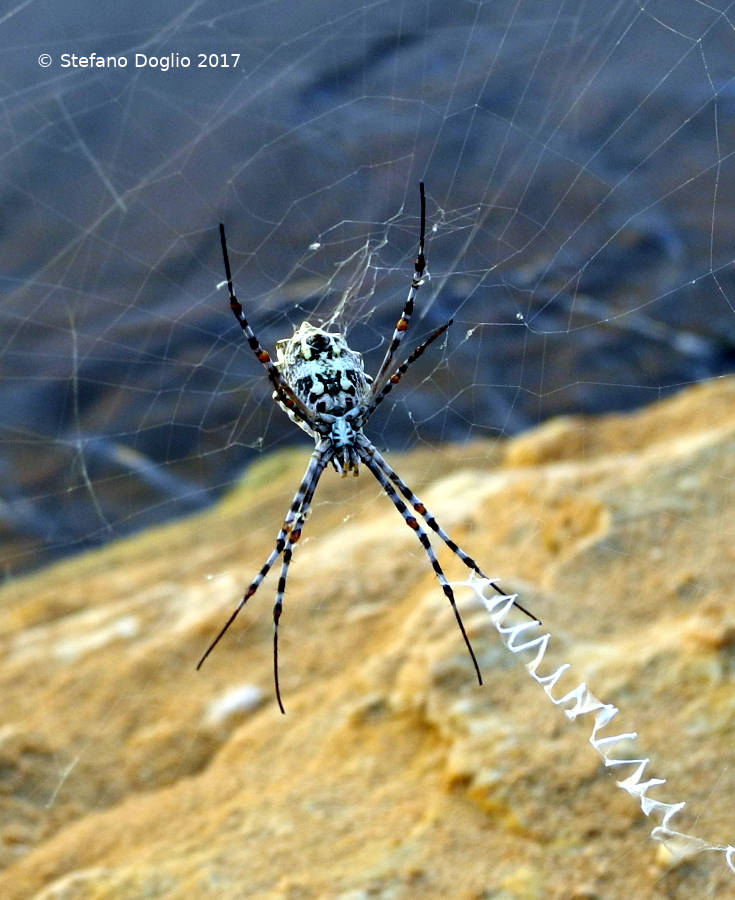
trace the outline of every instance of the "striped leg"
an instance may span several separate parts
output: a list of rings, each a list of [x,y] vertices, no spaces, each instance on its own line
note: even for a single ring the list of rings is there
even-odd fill
[[[304,521],[310,509],[311,501],[319,479],[326,465],[326,458],[321,458],[313,479],[310,489],[305,497],[297,520],[288,532],[286,541],[273,611],[274,630],[273,641],[273,655],[274,681],[276,697],[281,713],[285,714],[280,692],[278,669],[278,627],[283,605],[283,599],[286,587],[287,576],[293,553],[294,546],[300,538]]]
[[[392,468],[374,446],[370,444],[368,451],[386,476],[395,484],[400,492],[418,513],[422,516],[429,528],[433,530],[457,557],[467,566],[488,582],[499,595],[506,596],[506,592],[503,591],[483,573],[476,563],[474,559],[464,552],[448,535],[441,527],[431,513]],[[528,617],[541,624],[540,620],[519,603],[515,602],[515,606]]]
[[[421,225],[420,230],[419,248],[415,263],[415,272],[411,282],[410,290],[401,315],[398,320],[391,340],[382,363],[374,380],[374,387],[377,391],[378,384],[389,369],[393,357],[400,344],[409,325],[414,308],[415,297],[421,284],[426,264],[424,253],[425,237],[426,206],[425,201],[424,183],[420,182]]]
[[[423,343],[416,347],[406,360],[400,365],[367,406],[364,421],[368,419],[375,409],[385,398],[395,385],[398,384],[410,365],[420,357],[432,342],[442,335],[452,323],[452,318],[449,321],[435,330]],[[374,386],[377,386],[378,380],[376,377]]]
[[[461,633],[473,663],[477,676],[479,684],[483,683],[478,663],[466,632],[451,588],[437,559],[427,534],[418,521],[410,513],[405,504],[400,498],[381,467],[375,462],[369,452],[362,450],[361,455],[364,462],[403,517],[406,524],[416,532],[417,537],[425,551],[443,591],[451,606]]]
[[[294,533],[300,535],[304,520],[320,476],[327,461],[321,443],[313,452],[303,478],[285,518],[284,523],[277,535],[275,545],[270,555],[217,635],[201,657],[196,667],[200,669],[204,662],[219,642],[247,602],[255,593],[278,557],[293,540]]]
[[[219,228],[230,306],[237,320],[247,339],[250,348],[258,360],[264,367],[278,397],[288,411],[292,411],[295,416],[311,424],[313,420],[312,415],[286,382],[282,378],[277,368],[273,363],[269,353],[263,348],[248,322],[241,305],[234,294],[230,265],[227,248],[224,225],[220,223]]]

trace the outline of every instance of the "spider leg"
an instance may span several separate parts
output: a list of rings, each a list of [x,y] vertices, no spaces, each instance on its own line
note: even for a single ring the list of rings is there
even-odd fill
[[[288,572],[292,557],[294,546],[300,538],[304,521],[310,508],[312,498],[320,477],[328,461],[323,455],[314,474],[310,488],[304,498],[297,520],[288,533],[277,588],[276,598],[273,609],[274,632],[273,639],[273,655],[274,681],[276,697],[281,713],[285,713],[280,691],[278,668],[278,627],[283,605],[283,598],[285,591]]]
[[[479,666],[460,615],[451,586],[447,580],[435,554],[427,534],[415,517],[411,515],[405,504],[400,498],[381,467],[375,462],[369,452],[361,447],[361,456],[364,463],[369,469],[402,516],[407,525],[414,530],[430,562],[443,591],[451,606],[461,633],[475,669],[479,684],[483,683]]]
[[[312,454],[308,466],[277,536],[274,547],[266,561],[245,592],[240,601],[214,639],[207,648],[195,667],[199,669],[227,631],[249,599],[255,593],[276,560],[289,544],[293,532],[298,530],[299,536],[301,528],[317,483],[327,461],[323,445],[318,445]]]
[[[380,367],[373,383],[373,389],[376,390],[383,377],[389,369],[393,357],[400,344],[407,329],[414,309],[414,303],[417,292],[421,284],[426,264],[424,253],[425,237],[426,209],[424,183],[420,182],[421,223],[418,254],[415,260],[415,271],[411,283],[409,292],[402,312],[396,324],[392,338]]]
[[[416,347],[406,360],[398,367],[379,391],[367,405],[364,422],[370,417],[376,408],[385,398],[395,385],[398,384],[410,365],[414,362],[423,354],[430,344],[444,333],[452,323],[452,318],[434,331],[423,343]],[[373,384],[377,384],[377,380]]]
[[[298,417],[311,424],[313,420],[312,415],[281,376],[277,368],[272,361],[269,353],[263,348],[248,322],[246,318],[242,307],[234,293],[231,271],[226,241],[224,225],[220,223],[219,228],[230,306],[237,320],[247,339],[249,346],[258,360],[263,366],[281,402]]]
[[[458,546],[441,527],[432,514],[371,443],[367,442],[369,444],[368,451],[376,463],[384,473],[396,486],[400,492],[412,506],[414,510],[420,514],[426,523],[441,539],[454,554],[468,567],[489,583],[498,594],[506,597],[506,593],[502,590],[484,574],[475,561]],[[541,624],[540,620],[517,601],[513,604],[531,619]]]

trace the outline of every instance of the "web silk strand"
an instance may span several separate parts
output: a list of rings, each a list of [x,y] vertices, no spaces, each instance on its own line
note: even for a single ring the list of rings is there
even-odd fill
[[[653,777],[644,778],[651,759],[615,754],[614,746],[637,738],[636,731],[602,737],[599,733],[617,716],[618,710],[614,705],[600,701],[583,682],[561,696],[556,697],[553,692],[561,676],[571,668],[569,664],[564,663],[548,674],[539,674],[551,637],[549,633],[538,634],[538,621],[504,624],[517,599],[517,595],[498,595],[490,580],[471,575],[468,581],[454,583],[454,587],[466,586],[475,593],[490,615],[491,620],[507,649],[514,654],[536,651],[533,659],[526,663],[526,668],[534,681],[541,686],[553,704],[562,708],[570,721],[585,715],[593,715],[593,723],[589,742],[608,768],[632,766],[633,770],[629,776],[617,782],[618,786],[638,801],[645,816],[655,815],[661,822],[651,830],[651,837],[665,845],[674,857],[681,858],[703,851],[715,851],[723,854],[727,866],[735,875],[735,846],[711,844],[698,837],[675,830],[669,824],[678,811],[684,808],[686,802],[668,803],[657,800],[648,795],[649,790],[666,783],[665,779]]]

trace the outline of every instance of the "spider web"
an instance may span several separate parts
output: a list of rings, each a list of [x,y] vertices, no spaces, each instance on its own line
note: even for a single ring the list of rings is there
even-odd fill
[[[375,368],[406,293],[418,230],[417,181],[423,176],[428,190],[430,283],[421,291],[415,335],[456,318],[442,356],[434,354],[374,423],[373,434],[392,450],[430,441],[515,433],[555,413],[631,408],[700,378],[731,369],[734,326],[731,258],[733,35],[726,9],[687,3],[563,3],[551,15],[532,4],[467,5],[448,14],[438,5],[314,4],[273,28],[273,5],[217,13],[210,3],[146,13],[150,21],[130,21],[120,9],[62,13],[40,2],[16,6],[3,20],[10,78],[4,84],[3,198],[6,215],[2,318],[2,383],[4,568],[10,574],[210,503],[257,454],[301,439],[269,402],[269,387],[244,348],[217,284],[223,276],[215,223],[227,220],[238,291],[266,347],[307,318],[335,323]],[[62,68],[62,53],[127,59],[126,68]],[[135,61],[189,56],[189,68],[135,67]],[[197,68],[202,49],[219,55],[217,68]],[[40,53],[51,54],[51,67],[39,66]]]
[[[336,2],[239,4],[169,2],[132,13],[120,4],[63,4],[26,0],[0,15],[6,64],[2,82],[3,299],[0,308],[0,517],[3,571],[8,579],[53,560],[210,505],[250,463],[281,447],[303,444],[303,436],[270,401],[270,388],[228,310],[216,226],[225,221],[237,293],[262,343],[270,348],[306,319],[342,330],[375,371],[408,290],[418,233],[418,181],[426,182],[428,280],[420,290],[410,346],[453,316],[448,337],[424,356],[371,422],[370,435],[382,450],[515,434],[553,415],[631,409],[733,367],[735,340],[734,214],[735,178],[735,32],[732,3],[699,3],[692,0],[442,3]],[[118,58],[117,66],[63,67],[61,54]]]

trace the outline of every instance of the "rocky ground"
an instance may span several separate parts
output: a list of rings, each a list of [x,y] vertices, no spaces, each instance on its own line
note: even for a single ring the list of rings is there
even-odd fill
[[[54,900],[157,897],[428,898],[678,898],[735,896],[735,877],[717,851],[677,859],[648,836],[653,825],[589,746],[589,722],[570,723],[501,643],[485,611],[459,588],[462,612],[486,681],[479,688],[453,617],[418,543],[368,475],[344,481],[327,472],[292,567],[281,630],[281,686],[288,715],[282,717],[273,699],[271,657],[273,583],[269,579],[200,671],[194,665],[266,555],[309,454],[307,450],[268,457],[215,509],[71,560],[6,586],[0,598],[0,697],[0,897]],[[671,825],[720,845],[735,840],[733,745],[735,730],[733,574],[735,563],[735,378],[701,384],[633,415],[558,419],[510,441],[423,449],[392,461],[449,532],[507,589],[517,590],[552,635],[554,659],[569,662],[597,696],[620,707],[619,731],[636,729],[654,775],[668,780],[651,795],[688,804]],[[440,555],[452,580],[464,580],[464,568],[443,549]]]

